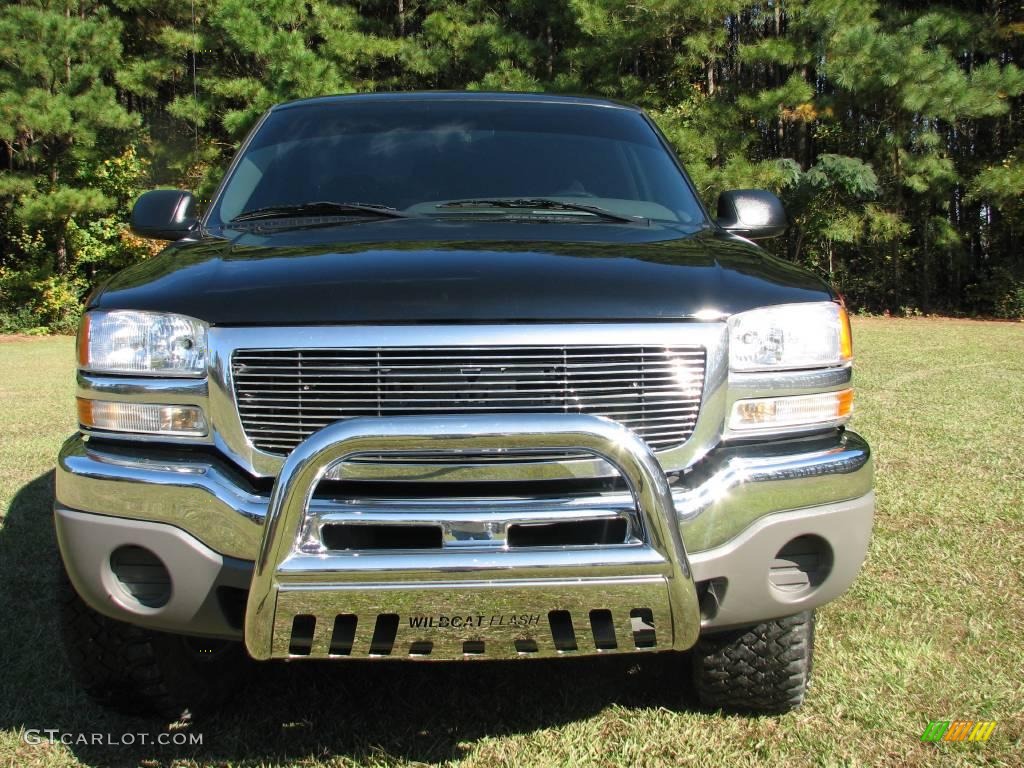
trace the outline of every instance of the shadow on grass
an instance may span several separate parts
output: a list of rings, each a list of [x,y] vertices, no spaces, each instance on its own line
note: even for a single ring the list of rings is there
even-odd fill
[[[75,743],[67,745],[77,759],[88,765],[160,765],[178,758],[243,765],[317,760],[343,754],[357,761],[434,763],[459,759],[478,741],[490,737],[528,733],[589,717],[612,705],[635,708],[691,706],[684,658],[677,654],[516,662],[431,663],[369,662],[251,664],[240,686],[218,712],[184,727],[119,716],[97,707],[75,688],[60,645],[56,609],[58,555],[51,517],[53,475],[51,471],[23,487],[15,496],[0,534],[0,625],[4,662],[0,670],[0,731],[58,729]],[[169,733],[201,738],[201,745],[156,744]],[[79,734],[102,734],[105,744],[83,743]],[[123,734],[134,734],[134,744],[125,746]],[[22,745],[24,750],[45,748]]]

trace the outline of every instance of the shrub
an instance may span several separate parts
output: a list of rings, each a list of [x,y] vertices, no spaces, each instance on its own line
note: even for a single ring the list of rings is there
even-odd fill
[[[1001,318],[1010,319],[1024,320],[1024,281],[1020,281],[1011,284],[1004,294],[996,303],[996,315]]]

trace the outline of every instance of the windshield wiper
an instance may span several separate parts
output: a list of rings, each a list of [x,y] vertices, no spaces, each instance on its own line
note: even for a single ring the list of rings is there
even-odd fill
[[[278,218],[293,218],[310,216],[365,215],[387,218],[404,218],[408,215],[392,207],[380,204],[351,202],[315,201],[301,204],[272,206],[260,208],[245,212],[231,219],[229,223],[236,223]]]
[[[481,198],[449,201],[435,206],[442,209],[470,208],[529,209],[543,211],[562,211],[587,213],[605,220],[626,223],[646,222],[646,219],[618,214],[601,207],[567,202],[549,198]]]

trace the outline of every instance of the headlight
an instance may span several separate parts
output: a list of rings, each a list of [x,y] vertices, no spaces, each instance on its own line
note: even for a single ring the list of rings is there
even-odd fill
[[[728,320],[729,328],[730,368],[734,371],[778,370],[836,366],[852,359],[852,340],[847,312],[840,304],[833,302],[782,305],[754,310],[734,315]]]
[[[198,320],[180,315],[138,311],[92,311],[85,314],[78,342],[79,366],[84,370],[99,373],[156,375],[165,376],[200,376],[206,372],[206,325]]]

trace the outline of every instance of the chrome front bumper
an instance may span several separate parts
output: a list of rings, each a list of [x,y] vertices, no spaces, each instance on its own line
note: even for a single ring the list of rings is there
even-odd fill
[[[716,450],[671,485],[647,446],[632,433],[611,422],[580,414],[533,417],[419,417],[354,420],[333,425],[314,435],[291,455],[269,498],[255,490],[225,462],[182,455],[118,451],[73,438],[63,448],[57,470],[57,528],[63,557],[77,589],[93,607],[117,618],[169,631],[238,637],[242,628],[218,616],[208,596],[224,587],[249,589],[244,621],[246,642],[255,657],[391,656],[413,658],[483,658],[690,647],[700,631],[743,624],[812,608],[844,592],[857,574],[867,548],[873,508],[871,455],[865,441],[849,431],[827,438]],[[428,444],[431,451],[583,450],[613,464],[625,480],[630,492],[495,499],[326,498],[312,493],[321,477],[340,461],[363,454],[407,453]],[[320,526],[341,520],[383,522],[430,520],[446,526],[445,546],[439,550],[411,552],[342,552],[327,550],[318,536]],[[628,516],[630,534],[625,544],[509,550],[501,539],[510,520],[529,525],[552,520]],[[141,608],[111,583],[109,552],[121,542],[146,546],[167,562],[177,584],[179,570],[190,571],[165,608]],[[776,589],[767,578],[781,545],[810,535],[830,547],[829,577],[800,593]]]

